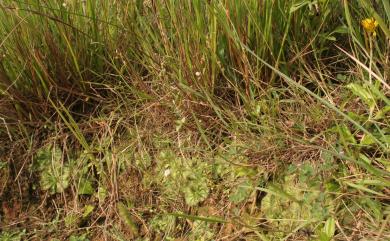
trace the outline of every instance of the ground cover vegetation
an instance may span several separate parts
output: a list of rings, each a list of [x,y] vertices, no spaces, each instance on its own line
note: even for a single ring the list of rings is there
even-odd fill
[[[26,0],[3,0],[0,7],[0,240],[310,240],[390,240],[390,82],[390,4],[388,0],[210,0],[64,0],[60,1]]]

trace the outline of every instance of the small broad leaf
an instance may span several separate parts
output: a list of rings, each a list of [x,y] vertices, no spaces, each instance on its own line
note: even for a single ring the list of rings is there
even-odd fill
[[[347,80],[347,76],[339,73],[339,74],[336,75],[336,79],[342,81],[346,81]]]
[[[199,181],[193,181],[188,183],[186,187],[183,188],[183,191],[186,203],[191,206],[195,206],[196,205],[200,202],[204,201],[207,197],[209,193],[209,188],[208,188],[206,180],[199,179]]]
[[[322,231],[322,232],[319,233],[319,241],[330,241],[333,239],[331,237],[327,236],[327,234]]]
[[[333,29],[333,33],[337,33],[344,34],[348,33],[349,31],[348,27],[344,25],[337,27],[334,31]]]
[[[230,201],[234,203],[239,203],[245,200],[249,197],[253,190],[252,184],[248,181],[250,180],[245,180],[245,181],[236,187],[230,195],[229,198]]]
[[[334,236],[335,230],[335,221],[333,217],[330,217],[326,222],[323,230],[326,235],[330,238],[332,238]]]
[[[100,203],[104,202],[104,201],[108,194],[107,195],[107,191],[105,187],[101,186],[98,187],[97,196],[98,198]]]
[[[83,177],[80,181],[78,190],[78,194],[81,195],[90,195],[94,194],[94,189],[91,180],[84,178]]]
[[[69,214],[64,218],[65,224],[65,226],[68,228],[77,226],[77,225],[79,221],[79,216],[75,214]]]
[[[359,96],[361,100],[371,108],[375,106],[376,102],[374,95],[365,88],[363,86],[353,83],[352,83],[347,86],[355,95]]]
[[[0,169],[6,168],[8,165],[8,163],[6,162],[0,161]]]
[[[63,192],[69,185],[70,172],[69,168],[65,166],[66,167],[60,168],[62,167],[57,167],[56,169],[52,169],[50,168],[46,170],[42,170],[42,172],[40,178],[40,183],[42,190],[46,190],[50,191],[51,194]]]
[[[356,141],[354,137],[347,126],[344,124],[338,126],[338,130],[340,137],[344,144],[348,145],[349,144],[356,144]]]
[[[337,40],[336,37],[332,36],[327,36],[326,39],[332,41],[336,41]]]
[[[86,205],[84,208],[83,216],[81,217],[85,218],[89,216],[93,211],[95,207],[91,205]]]
[[[69,185],[70,174],[70,170],[69,167],[65,166],[65,168],[64,166],[59,174],[59,176],[57,182],[57,192],[63,192]]]
[[[335,221],[333,217],[331,217],[327,219],[323,228],[319,234],[319,241],[331,241],[334,235],[335,231]]]
[[[368,146],[376,143],[374,138],[373,135],[369,135],[365,134],[360,141],[361,146],[362,145],[366,145]]]
[[[49,193],[54,193],[57,191],[56,188],[56,184],[57,180],[56,180],[55,176],[51,175],[51,173],[47,171],[41,173],[40,181],[40,185],[42,190],[47,190],[51,192]]]

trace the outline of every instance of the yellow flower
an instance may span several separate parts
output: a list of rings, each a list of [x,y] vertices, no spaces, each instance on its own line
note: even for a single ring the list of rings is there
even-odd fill
[[[376,32],[375,30],[378,25],[378,22],[373,18],[367,18],[363,20],[362,19],[361,23],[366,32],[373,35],[374,36],[376,36]]]

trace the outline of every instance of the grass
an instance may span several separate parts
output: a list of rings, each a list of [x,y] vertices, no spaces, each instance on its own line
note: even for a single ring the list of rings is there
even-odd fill
[[[388,1],[316,1],[258,0],[178,1],[172,0],[150,1],[70,1],[8,0],[0,3],[0,195],[0,240],[360,240],[389,240],[390,190],[389,56],[390,22]],[[375,35],[360,23],[369,17],[376,21]]]

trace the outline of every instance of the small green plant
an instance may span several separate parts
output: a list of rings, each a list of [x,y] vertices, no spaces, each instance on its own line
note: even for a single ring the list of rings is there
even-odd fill
[[[176,227],[176,219],[174,216],[168,215],[156,215],[149,221],[149,225],[151,229],[159,233],[162,233],[168,237],[169,237],[174,234]]]
[[[189,239],[191,240],[198,241],[207,241],[212,239],[215,235],[213,231],[210,227],[210,224],[206,222],[197,220],[192,223],[192,227],[191,231],[189,235]]]
[[[44,190],[48,190],[51,194],[63,192],[69,185],[70,181],[70,177],[71,171],[69,166],[63,162],[63,157],[62,152],[60,148],[56,146],[50,146],[50,145],[40,149],[37,153],[34,160],[33,167],[39,173],[40,177],[40,187]]]
[[[64,220],[66,227],[71,228],[79,227],[80,226],[87,222],[90,217],[95,209],[95,206],[90,205],[86,205],[83,209],[82,213],[68,213],[64,219]]]
[[[187,204],[191,206],[194,206],[206,199],[209,193],[210,177],[209,171],[211,168],[210,164],[195,157],[189,159],[176,156],[171,150],[160,151],[158,158],[158,165],[156,169],[156,177],[151,177],[151,181],[161,186],[164,195],[175,199],[179,196],[183,196]]]
[[[226,190],[230,190],[229,197],[230,201],[237,204],[244,201],[248,199],[253,192],[255,191],[255,187],[259,184],[260,174],[257,169],[244,166],[248,162],[248,158],[241,152],[246,148],[239,148],[236,143],[231,143],[227,148],[227,150],[221,150],[215,158],[213,166],[214,173],[218,179],[219,178],[223,180],[221,184],[226,187]]]
[[[0,170],[3,169],[7,168],[8,167],[8,163],[6,162],[0,161]]]
[[[87,234],[84,234],[80,235],[72,235],[69,237],[69,241],[89,241],[88,237],[87,239]]]
[[[268,219],[269,224],[275,225],[286,231],[277,234],[284,238],[287,230],[299,229],[304,227],[314,232],[318,228],[317,224],[328,218],[334,211],[334,207],[333,196],[329,190],[319,191],[319,187],[323,185],[318,173],[321,169],[319,167],[315,168],[308,163],[306,163],[298,167],[292,165],[284,176],[284,179],[279,188],[275,189],[272,185],[267,191],[267,194],[262,201],[261,210]]]
[[[24,230],[20,231],[2,231],[0,234],[0,241],[21,241],[26,234],[26,231]]]
[[[321,241],[330,241],[332,240],[335,233],[335,228],[336,230],[335,223],[335,219],[331,217],[327,219],[323,228],[320,232],[319,239]]]
[[[42,190],[48,191],[52,194],[64,192],[66,188],[68,188],[73,181],[77,189],[79,195],[91,195],[95,193],[95,189],[93,185],[93,179],[89,176],[90,164],[88,155],[82,154],[76,159],[65,157],[60,147],[48,145],[38,150],[35,156],[33,166],[32,164],[32,169],[38,173],[40,178],[40,186]]]

